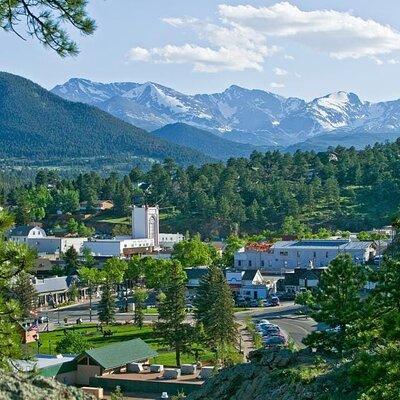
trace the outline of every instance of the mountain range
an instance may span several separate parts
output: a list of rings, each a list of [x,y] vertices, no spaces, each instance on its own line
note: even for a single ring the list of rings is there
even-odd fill
[[[340,138],[346,137],[346,143],[357,147],[372,143],[377,137],[380,141],[391,140],[400,132],[400,100],[375,103],[363,101],[355,94],[342,91],[334,93],[308,101],[293,97],[286,98],[268,91],[247,89],[234,85],[220,93],[187,95],[154,82],[138,83],[131,82],[111,83],[107,84],[94,82],[86,79],[72,78],[64,84],[53,87],[52,92],[68,100],[89,103],[133,125],[149,130],[155,130],[167,125],[178,123],[184,123],[209,132],[228,140],[258,146],[273,146],[294,148],[319,146],[340,144]]]
[[[0,71],[0,158],[10,157],[23,158],[31,160],[66,159],[88,157],[110,157],[116,159],[123,156],[137,157],[142,159],[161,160],[171,157],[181,164],[200,164],[213,160],[201,152],[172,143],[121,120],[93,106],[81,103],[68,101],[50,92],[25,78]]]

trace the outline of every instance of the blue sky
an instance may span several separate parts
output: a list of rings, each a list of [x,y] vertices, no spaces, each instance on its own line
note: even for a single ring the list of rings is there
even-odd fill
[[[339,90],[353,91],[365,100],[376,101],[400,98],[400,2],[395,0],[350,0],[294,0],[286,2],[263,0],[220,1],[208,0],[90,0],[89,13],[96,19],[98,28],[93,36],[87,38],[73,32],[81,51],[77,57],[62,59],[31,40],[25,42],[9,33],[0,32],[0,69],[27,77],[47,88],[73,77],[82,77],[102,82],[121,81],[154,81],[187,93],[206,93],[220,91],[232,84],[271,91],[287,96],[295,96],[308,99]]]

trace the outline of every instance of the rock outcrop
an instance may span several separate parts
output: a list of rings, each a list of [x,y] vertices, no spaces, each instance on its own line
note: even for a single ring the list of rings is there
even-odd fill
[[[327,362],[314,357],[308,350],[293,352],[288,349],[271,349],[269,350],[258,350],[250,353],[250,363],[237,365],[223,370],[213,378],[206,382],[200,390],[188,396],[188,400],[267,400],[271,399],[278,400],[346,400],[354,399],[354,390],[348,380],[345,365],[335,368]]]

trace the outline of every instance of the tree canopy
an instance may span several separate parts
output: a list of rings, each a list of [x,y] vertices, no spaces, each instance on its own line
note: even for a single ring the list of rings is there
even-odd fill
[[[34,37],[44,45],[54,50],[61,56],[76,55],[78,52],[78,45],[72,40],[68,31],[68,27],[73,27],[83,34],[89,35],[93,33],[95,29],[95,21],[89,17],[86,10],[88,0],[0,0],[0,22],[1,26],[5,31],[12,32],[24,39],[28,36]]]

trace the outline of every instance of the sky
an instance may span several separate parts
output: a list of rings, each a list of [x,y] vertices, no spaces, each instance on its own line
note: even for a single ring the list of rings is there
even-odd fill
[[[89,0],[88,12],[96,21],[98,28],[91,37],[71,32],[81,51],[77,57],[62,58],[31,39],[24,41],[11,33],[0,31],[0,69],[26,77],[49,89],[73,77],[79,77],[101,82],[127,81],[138,82],[154,81],[187,94],[220,92],[233,84],[245,87],[271,91],[286,96],[293,96],[310,99],[341,90],[357,93],[362,100],[377,101],[400,98],[400,2],[396,0],[294,0],[286,1],[252,0],[228,1],[218,0]]]

